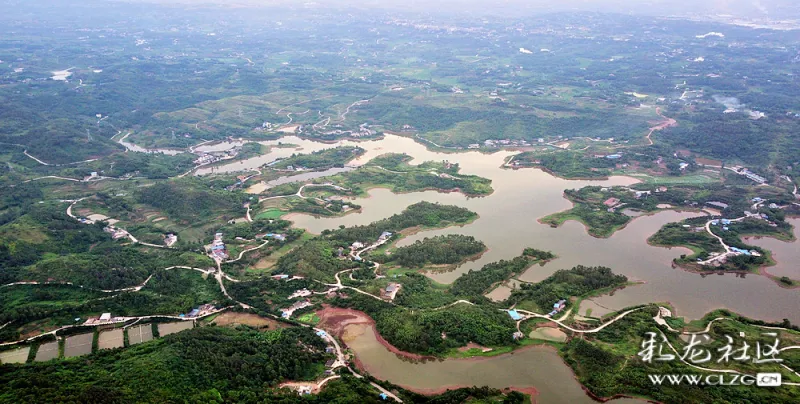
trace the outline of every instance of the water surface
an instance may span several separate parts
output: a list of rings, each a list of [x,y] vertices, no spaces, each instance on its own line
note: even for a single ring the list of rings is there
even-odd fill
[[[377,155],[390,151],[402,151],[414,157],[412,165],[431,160],[446,160],[460,164],[463,174],[475,174],[491,179],[494,193],[488,197],[471,198],[459,193],[442,193],[431,191],[395,194],[385,189],[371,189],[367,198],[356,198],[355,203],[362,206],[362,212],[335,218],[318,218],[303,214],[290,215],[297,226],[315,233],[340,226],[364,225],[400,212],[407,206],[422,201],[462,206],[478,213],[481,218],[466,226],[421,232],[402,240],[399,245],[407,245],[423,238],[445,234],[466,234],[483,241],[489,249],[480,259],[462,265],[454,271],[430,275],[436,281],[449,283],[470,269],[479,269],[485,264],[519,255],[526,246],[553,251],[559,257],[544,266],[534,266],[519,278],[525,281],[540,281],[559,269],[581,265],[592,266],[603,265],[634,280],[645,283],[618,291],[613,295],[594,299],[598,304],[617,310],[632,305],[653,302],[669,302],[677,308],[677,315],[695,319],[714,309],[727,308],[749,317],[774,321],[787,317],[794,322],[800,322],[800,294],[796,290],[782,289],[764,276],[710,275],[706,276],[690,273],[672,267],[672,260],[690,251],[683,248],[664,248],[648,245],[646,240],[666,223],[676,222],[702,213],[665,211],[652,215],[635,218],[631,223],[608,239],[590,237],[582,224],[569,221],[558,229],[539,223],[538,218],[569,208],[572,204],[563,197],[563,190],[579,188],[588,185],[630,185],[638,181],[629,177],[615,177],[601,181],[575,181],[558,178],[537,169],[510,170],[501,168],[504,161],[512,152],[503,151],[492,154],[469,152],[453,154],[434,152],[408,138],[388,135],[384,140],[358,143],[368,151],[356,164],[362,164]]]
[[[786,242],[769,237],[751,238],[745,240],[747,244],[757,246],[768,250],[772,252],[772,258],[776,261],[776,265],[765,269],[769,274],[781,277],[785,276],[794,279],[800,279],[800,243],[797,242],[800,237],[800,218],[786,219],[792,225],[795,238],[794,242]]]
[[[554,348],[543,346],[534,346],[496,357],[418,362],[414,363],[399,357],[388,350],[377,341],[373,326],[361,324],[347,325],[343,339],[348,347],[353,350],[367,371],[373,376],[407,388],[428,393],[445,388],[456,388],[466,386],[487,386],[495,388],[505,388],[511,386],[518,388],[527,388],[534,387],[538,390],[537,403],[596,403],[584,391],[574,376],[571,369],[559,357]],[[624,399],[612,402],[640,402],[642,401]]]

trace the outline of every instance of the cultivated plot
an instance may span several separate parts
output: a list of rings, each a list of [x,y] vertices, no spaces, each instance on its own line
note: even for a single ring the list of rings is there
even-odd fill
[[[98,341],[98,349],[107,349],[120,348],[124,346],[124,334],[122,329],[114,329],[112,330],[104,331],[99,334]]]
[[[183,322],[163,323],[158,325],[159,336],[164,336],[175,333],[185,330],[193,328],[194,325],[192,321],[181,321]]]
[[[27,360],[30,351],[30,347],[17,348],[17,349],[0,352],[0,364],[15,363],[25,363]]]
[[[68,358],[90,354],[92,350],[93,337],[94,333],[87,333],[71,336],[66,338],[65,345],[64,356]]]
[[[129,344],[133,345],[149,341],[153,339],[152,327],[151,324],[144,324],[135,326],[128,329]]]
[[[52,360],[57,358],[59,354],[59,349],[58,342],[54,341],[52,342],[46,343],[39,346],[35,357],[35,361],[40,362]]]

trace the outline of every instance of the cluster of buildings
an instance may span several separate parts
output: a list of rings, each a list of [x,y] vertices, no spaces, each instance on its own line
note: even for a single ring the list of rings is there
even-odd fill
[[[299,297],[307,297],[312,295],[312,292],[305,288],[298,290],[291,294],[287,299],[293,299]]]
[[[711,221],[711,225],[715,225],[714,226],[722,224],[722,230],[724,231],[728,231],[730,227],[728,227],[731,223],[732,222],[728,219],[721,219],[717,220],[713,220]]]
[[[381,297],[388,301],[393,301],[403,284],[392,282],[387,285],[381,292]]]
[[[188,313],[179,315],[180,317],[184,317],[193,318],[200,317],[208,314],[216,310],[215,306],[211,304],[204,304],[192,310]]]
[[[238,155],[241,151],[241,147],[236,147],[224,151],[202,152],[198,154],[198,158],[194,160],[194,164],[199,165],[206,165],[214,163],[219,161],[233,158]]]
[[[178,240],[178,236],[172,233],[169,233],[165,235],[164,244],[168,247],[170,247],[175,244]]]
[[[566,306],[566,301],[564,298],[553,304],[553,310],[547,315],[550,317],[554,316],[556,314],[561,312]]]
[[[324,132],[320,132],[321,135],[330,136],[330,135],[341,136],[345,135],[357,138],[373,136],[377,134],[377,131],[370,129],[368,123],[364,123],[359,126],[358,130],[352,130],[336,129]],[[335,125],[340,127],[342,125]]]
[[[129,320],[131,318],[125,317],[112,317],[111,313],[104,313],[97,317],[89,318],[82,324],[88,326],[93,326],[109,324],[121,323]]]
[[[113,240],[117,240],[119,239],[128,237],[129,233],[125,230],[109,225],[104,228],[103,231],[107,233],[111,234]]]
[[[218,232],[215,235],[214,241],[212,243],[210,249],[212,258],[219,260],[226,260],[229,256],[228,252],[224,243],[222,240],[223,234]]]
[[[275,280],[282,280],[289,281],[297,279],[303,279],[303,277],[299,276],[293,276],[286,274],[274,274],[276,275],[271,275],[271,278]]]
[[[528,141],[524,140],[495,139],[484,140],[483,145],[485,147],[491,148],[506,147],[527,147],[532,145]],[[479,143],[476,143],[468,145],[468,149],[478,149],[482,146]],[[540,144],[544,142],[544,139],[539,139]]]
[[[738,166],[734,166],[732,167],[725,167],[725,168],[745,177],[757,183],[762,184],[766,184],[768,180],[764,177],[755,173],[744,167]]]
[[[289,307],[281,310],[281,318],[289,319],[294,312],[301,309],[314,305],[307,299],[302,300],[298,301],[293,304]]]
[[[263,234],[259,234],[255,235],[256,239],[271,238],[282,242],[286,240],[286,236],[282,234],[269,233],[265,233]]]

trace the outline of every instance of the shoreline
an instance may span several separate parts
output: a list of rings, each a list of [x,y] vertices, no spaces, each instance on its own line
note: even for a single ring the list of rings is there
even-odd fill
[[[479,362],[493,360],[497,358],[532,349],[552,352],[557,355],[562,362],[564,361],[556,348],[547,344],[533,344],[520,347],[508,353],[490,357],[478,356],[466,358],[441,358],[410,353],[398,349],[386,341],[376,329],[375,321],[367,314],[358,310],[337,308],[328,306],[317,312],[323,314],[325,320],[338,320],[339,316],[346,316],[350,318],[341,319],[333,329],[328,328],[335,336],[341,339],[345,328],[350,325],[361,325],[364,333],[370,328],[378,343],[386,349],[402,358],[409,359],[413,361],[439,360],[467,362]],[[416,393],[429,396],[441,394],[447,391],[462,388],[475,387],[470,384],[454,384],[432,388],[422,388],[388,381],[395,385]],[[638,398],[625,394],[616,394],[610,397],[600,397],[590,391],[580,381],[573,368],[564,362],[565,366],[569,369],[575,381],[587,396],[598,402],[603,403],[620,398]],[[539,391],[535,386],[512,386],[498,389],[504,391],[517,391],[531,396],[532,402],[536,402]],[[370,369],[354,353],[353,362],[359,371],[371,374]],[[338,314],[338,316],[327,317],[327,314]],[[347,342],[342,340],[343,344],[349,349]],[[331,324],[326,324],[319,327],[324,328]]]
[[[551,223],[545,222],[543,220],[554,215],[570,211],[576,207],[575,202],[565,196],[564,198],[570,201],[573,206],[569,209],[568,209],[537,218],[537,222],[543,225],[547,225],[553,228],[559,228],[569,221],[574,221],[580,223],[584,228],[589,236],[599,239],[608,239],[614,236],[618,232],[624,229],[637,219],[656,215],[660,213],[670,211],[678,213],[701,213],[705,211],[704,210],[688,208],[687,209],[677,208],[658,209],[654,211],[644,212],[640,215],[636,216],[628,216],[630,220],[616,229],[607,236],[603,237],[591,233],[589,225],[579,218],[573,219],[567,219],[555,225]],[[648,244],[659,247],[669,247],[651,244],[650,244],[648,240]]]
[[[745,271],[739,270],[714,270],[706,271],[698,269],[693,269],[685,264],[677,263],[675,258],[672,262],[672,268],[677,268],[685,272],[702,276],[717,275],[740,275],[744,276],[748,275],[763,276],[771,280],[783,289],[800,289],[800,284],[797,284],[797,280],[789,278],[796,283],[793,285],[786,285],[780,282],[780,277],[769,273],[766,269],[773,267],[778,262],[769,256],[775,264],[760,266],[752,270]],[[689,248],[684,246],[670,246],[651,243],[648,238],[647,243],[652,246],[664,248]]]

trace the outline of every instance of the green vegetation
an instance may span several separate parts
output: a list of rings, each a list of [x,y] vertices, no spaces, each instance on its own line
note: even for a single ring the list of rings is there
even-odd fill
[[[623,275],[615,275],[608,267],[593,267],[577,266],[568,270],[559,270],[541,282],[534,284],[523,283],[519,289],[513,291],[508,301],[519,305],[532,304],[532,311],[546,312],[558,301],[564,299],[570,304],[569,298],[573,296],[581,297],[602,289],[611,288],[625,285],[629,279]]]
[[[338,298],[333,301],[335,305],[364,311],[376,321],[376,326],[380,335],[400,350],[422,354],[441,355],[453,348],[463,346],[471,342],[486,346],[508,345],[513,342],[512,335],[515,330],[513,321],[504,313],[491,306],[454,305],[446,310],[427,311],[411,310],[395,306],[356,293],[346,299]],[[443,333],[447,338],[442,338]]]
[[[274,279],[270,277],[261,277],[251,280],[233,283],[227,283],[226,287],[230,295],[238,301],[244,302],[262,312],[280,316],[280,309],[290,306],[295,301],[291,301],[287,298],[296,291],[305,288],[311,290],[327,290],[324,286],[307,278],[303,279],[297,279],[290,281]]]
[[[320,200],[315,198],[307,197],[305,198],[291,198],[285,199],[283,208],[291,212],[307,213],[316,216],[333,216],[340,215],[346,212],[345,206],[348,206],[347,211],[360,209],[360,206],[348,201],[336,200]],[[309,192],[307,188],[304,192],[304,196]]]
[[[562,152],[558,151],[544,154],[531,152],[525,152],[518,155],[514,156],[514,162],[518,162],[518,166],[538,166],[560,177],[572,179],[602,179],[608,177],[616,164],[615,160],[604,158],[594,158],[579,152],[565,151]]]
[[[725,262],[716,262],[712,265],[699,265],[697,261],[709,259],[711,253],[723,253],[724,249],[718,239],[707,232],[705,226],[708,218],[692,218],[679,223],[671,223],[664,226],[655,234],[647,240],[651,244],[670,247],[675,246],[687,247],[694,253],[690,255],[683,255],[674,262],[689,268],[704,271],[730,270],[735,271],[755,271],[760,267],[771,263],[768,252],[761,248],[747,245],[742,239],[743,236],[756,235],[775,237],[781,239],[792,239],[791,225],[781,219],[780,215],[774,215],[775,222],[754,218],[749,218],[726,225],[719,224],[708,226],[714,234],[720,236],[727,245],[744,250],[756,251],[761,255],[742,255],[727,257]]]
[[[470,236],[458,235],[445,235],[431,238],[426,238],[408,246],[398,248],[392,251],[390,255],[374,254],[369,258],[379,262],[395,264],[403,267],[418,268],[428,265],[456,264],[484,251],[486,247],[483,243]]]
[[[458,299],[450,291],[447,286],[436,283],[426,276],[413,272],[409,272],[395,279],[403,284],[395,299],[395,303],[401,306],[416,309],[429,309],[441,307],[452,303]]]
[[[291,134],[314,140],[371,139],[394,130],[408,139],[388,138],[389,148],[414,140],[438,151],[496,151],[506,147],[528,150],[514,158],[511,167],[537,166],[565,178],[599,179],[617,174],[634,174],[646,183],[605,191],[592,187],[566,192],[575,208],[542,219],[556,227],[568,219],[581,220],[593,236],[608,237],[631,220],[620,208],[657,212],[660,204],[699,210],[712,200],[730,205],[720,213],[730,219],[755,209],[769,218],[744,220],[713,231],[729,245],[761,251],[761,257],[735,257],[716,269],[747,271],[770,262],[769,253],[746,246],[739,237],[756,234],[791,239],[784,215],[796,212],[792,178],[800,167],[800,127],[795,32],[726,25],[724,38],[697,38],[697,33],[718,31],[718,23],[613,15],[553,14],[503,20],[454,17],[442,24],[436,16],[368,12],[350,13],[319,6],[307,14],[275,9],[259,13],[212,6],[186,10],[179,21],[162,5],[139,6],[115,1],[113,8],[94,0],[82,8],[35,1],[7,9],[0,18],[0,143],[0,283],[35,281],[72,282],[76,285],[16,286],[0,289],[0,325],[0,339],[9,340],[75,322],[74,318],[110,311],[116,315],[178,313],[202,302],[228,303],[213,280],[189,269],[162,270],[170,265],[213,266],[198,247],[220,230],[233,255],[256,243],[255,234],[280,230],[288,242],[273,243],[224,269],[242,282],[224,281],[231,295],[265,313],[277,313],[292,292],[303,287],[322,293],[337,271],[353,269],[341,282],[377,294],[391,279],[376,277],[370,262],[358,263],[345,258],[353,242],[374,243],[384,231],[395,233],[466,223],[477,216],[466,209],[422,203],[372,225],[327,231],[319,237],[303,236],[278,218],[287,211],[333,216],[345,213],[344,202],[324,200],[333,195],[363,195],[369,187],[385,187],[397,192],[435,190],[483,197],[493,192],[490,179],[461,174],[459,165],[437,160],[411,166],[408,155],[382,155],[365,166],[314,182],[331,181],[350,190],[307,190],[309,198],[274,199],[253,223],[224,225],[245,215],[243,205],[256,199],[237,190],[235,175],[215,173],[199,178],[172,178],[193,168],[188,147],[210,139],[246,142],[235,161],[265,153],[265,147],[252,142]],[[311,335],[254,334],[249,331],[192,331],[187,335],[81,359],[0,369],[0,402],[375,402],[377,390],[347,375],[330,383],[318,397],[271,389],[287,378],[309,379],[320,375],[322,359]],[[335,304],[364,310],[376,319],[379,332],[401,349],[442,356],[469,342],[512,350],[514,325],[497,305],[481,297],[487,290],[549,255],[526,250],[523,257],[492,263],[445,286],[399,266],[452,265],[484,248],[478,240],[455,236],[427,240],[383,256],[364,257],[390,263],[386,276],[403,286],[392,305],[350,290],[338,291]],[[582,382],[596,395],[630,394],[670,402],[797,402],[796,390],[651,387],[644,375],[658,368],[643,367],[632,354],[654,313],[650,307],[594,334],[571,340],[562,351]],[[507,302],[544,312],[557,300],[624,285],[625,279],[604,268],[577,267],[515,291]],[[721,249],[718,240],[700,229],[705,218],[667,226],[651,238],[652,244],[689,246],[695,253],[677,260],[687,266]],[[159,245],[165,232],[180,234],[174,251],[111,240],[101,224],[86,225],[64,216],[65,202],[88,196],[75,207],[76,215],[104,214],[142,241]],[[289,157],[273,167],[321,169],[340,166],[363,152],[359,147],[333,147],[327,150]],[[393,388],[408,402],[519,402],[521,397],[488,389],[463,389],[430,399]],[[270,271],[308,277],[290,282],[261,277],[253,261],[281,249]],[[126,151],[117,141],[127,134],[133,144],[184,151],[174,156]],[[770,182],[763,187],[723,167],[744,164]],[[740,319],[713,327],[717,337],[749,329]],[[287,184],[270,189],[269,195],[294,195],[302,184]],[[755,195],[786,208],[751,207]],[[432,310],[462,298],[476,304]],[[800,356],[789,351],[786,362],[797,368]],[[149,281],[140,291],[102,292],[141,285]],[[316,293],[309,298],[316,307],[328,298]],[[53,77],[54,71],[67,68],[70,77]],[[92,172],[108,178],[78,181]],[[694,371],[678,364],[669,373]],[[777,281],[788,287],[798,283],[786,277]],[[313,314],[298,317],[313,324]],[[708,62],[690,62],[701,54]]]
[[[608,188],[596,186],[589,186],[576,190],[565,190],[563,195],[575,205],[571,209],[546,216],[539,221],[556,228],[569,220],[577,220],[585,225],[589,234],[595,237],[607,238],[632,220],[631,216],[624,214],[621,210],[632,209],[647,212],[658,210],[659,194],[653,194],[648,191],[653,197],[643,195],[646,199],[636,196],[636,190],[632,190],[626,187],[612,187]]]
[[[350,244],[357,241],[368,243],[376,241],[381,234],[386,231],[396,233],[402,230],[418,227],[427,228],[440,228],[467,223],[477,218],[477,214],[465,208],[449,205],[444,205],[423,201],[409,206],[400,213],[367,225],[334,230],[327,230],[322,233],[323,238],[339,243]]]
[[[756,196],[789,205],[794,197],[782,190],[773,188],[763,188],[756,189],[718,184],[695,185],[675,184],[668,187],[646,183],[627,187],[617,186],[611,187],[587,186],[580,189],[565,190],[563,195],[575,205],[570,209],[543,217],[540,222],[557,227],[569,220],[577,220],[584,224],[591,236],[606,238],[629,223],[634,215],[655,212],[664,208],[669,209],[675,208],[696,210],[708,206],[709,202],[726,204],[723,215],[731,218],[744,216],[744,212],[753,210],[751,199]],[[762,206],[758,211],[768,216],[777,225],[771,226],[768,221],[751,219],[730,226],[732,230],[729,234],[732,240],[738,235],[769,235],[781,238],[791,238],[790,225],[784,221],[786,213],[779,209],[770,209]],[[696,240],[704,239],[704,235],[695,235]],[[665,243],[660,244],[670,246],[679,244]],[[734,246],[739,242],[732,241]]]
[[[266,332],[218,327],[200,327],[146,343],[119,350],[105,351],[91,355],[89,360],[72,360],[53,363],[16,366],[3,365],[0,374],[0,401],[21,403],[100,400],[106,402],[173,402],[187,400],[191,402],[217,400],[255,403],[262,390],[276,387],[282,380],[312,380],[321,374],[326,355],[324,342],[310,329],[299,327]]]
[[[485,293],[495,284],[506,280],[515,274],[520,274],[531,265],[531,260],[524,256],[508,261],[502,260],[498,262],[485,265],[480,271],[470,271],[454,281],[451,287],[451,291],[455,296],[469,297],[480,296]]]
[[[246,199],[243,195],[205,188],[201,181],[190,179],[183,179],[174,181],[158,183],[148,187],[141,188],[135,195],[137,202],[154,207],[168,214],[171,219],[181,221],[191,221],[199,218],[239,212],[243,213],[242,205]]]
[[[694,260],[699,257],[704,257],[713,252],[723,252],[722,246],[717,239],[706,232],[704,226],[707,219],[704,218],[686,220],[685,223],[693,227],[688,228],[684,227],[682,223],[670,223],[665,225],[656,233],[649,238],[648,242],[655,245],[669,247],[678,246],[682,246],[690,248],[695,253],[690,256],[682,256],[681,260],[689,261]],[[698,230],[700,227],[703,227],[702,231]]]
[[[277,274],[288,274],[305,276],[324,281],[333,281],[333,277],[335,273],[359,265],[353,261],[342,259],[338,259],[336,247],[330,242],[322,239],[314,239],[304,243],[285,255],[279,258],[277,263],[272,271]]]
[[[241,222],[233,224],[229,224],[207,233],[207,241],[212,240],[215,233],[223,233],[225,239],[232,240],[239,238],[250,240],[256,239],[258,234],[262,236],[267,233],[284,234],[289,242],[297,238],[303,231],[299,229],[290,229],[291,222],[284,220],[278,220],[267,218],[257,218],[251,222]]]
[[[212,303],[222,307],[228,305],[228,299],[223,296],[213,276],[207,278],[198,272],[186,269],[156,270],[149,281],[140,291],[106,292],[66,285],[32,285],[16,286],[0,289],[0,297],[4,310],[0,315],[0,322],[13,322],[13,326],[5,327],[0,335],[0,340],[8,341],[17,339],[22,331],[41,320],[52,326],[73,325],[75,318],[85,319],[90,316],[97,316],[105,312],[112,312],[115,316],[176,315],[187,312],[201,304]]]
[[[785,388],[774,390],[760,389],[749,386],[716,386],[690,387],[685,385],[673,386],[666,383],[655,387],[646,375],[675,374],[710,374],[684,364],[679,360],[645,362],[636,354],[642,350],[642,344],[647,332],[665,333],[671,344],[681,353],[687,344],[673,333],[652,323],[652,317],[657,309],[651,306],[630,314],[595,334],[585,334],[583,338],[573,338],[562,348],[560,353],[577,374],[579,380],[595,396],[608,397],[618,394],[626,394],[664,402],[793,402],[800,399],[797,389]],[[701,346],[712,353],[712,358],[719,358],[722,353],[717,350],[727,342],[726,335],[735,338],[735,347],[741,347],[744,339],[753,350],[758,340],[761,347],[772,343],[774,339],[763,335],[763,329],[750,325],[748,320],[722,312],[706,315],[702,324],[721,316],[731,320],[715,321],[708,334],[711,342]],[[796,379],[776,364],[754,364],[750,361],[730,361],[722,364],[713,360],[700,366],[714,368],[735,369],[751,376],[759,372],[775,372],[784,373],[784,379]],[[779,335],[783,346],[794,344],[800,339],[800,333],[780,330]],[[781,355],[786,361],[796,361],[796,355]],[[664,353],[674,353],[664,344]],[[659,335],[655,341],[662,341]],[[740,333],[744,333],[745,337],[740,337]]]
[[[339,257],[339,248],[349,251],[350,245],[355,242],[370,243],[376,242],[381,234],[386,231],[395,233],[402,230],[418,226],[429,227],[444,227],[454,224],[462,224],[475,218],[475,214],[466,209],[454,206],[442,205],[425,202],[421,202],[410,206],[401,213],[365,226],[359,226],[334,230],[325,230],[320,237],[308,241],[280,258],[272,272],[308,276],[315,279],[332,281],[335,273],[345,269],[352,268],[361,264]]]
[[[271,167],[278,169],[285,169],[291,166],[295,169],[321,170],[333,167],[342,167],[351,160],[356,158],[361,155],[366,151],[360,147],[350,146],[343,146],[334,148],[321,150],[307,154],[293,154],[291,157],[281,160]]]
[[[364,194],[364,190],[374,187],[385,187],[390,189],[394,192],[411,192],[432,189],[442,191],[458,191],[468,195],[479,196],[492,194],[491,180],[479,176],[458,174],[459,166],[448,162],[425,162],[416,166],[406,164],[412,157],[402,154],[389,154],[377,157],[361,168],[336,175],[324,178],[324,182],[332,182],[350,189],[356,194]]]
[[[82,178],[94,171],[103,176],[121,178],[128,177],[143,177],[155,179],[164,179],[184,173],[193,168],[196,156],[189,153],[183,153],[175,155],[168,155],[160,153],[118,153],[102,159],[73,168],[64,169],[61,174],[68,177]]]
[[[278,209],[267,209],[267,210],[258,214],[253,218],[256,219],[278,219],[285,214],[285,213],[281,211]]]
[[[0,266],[6,269],[0,273],[0,280],[9,279],[15,268],[33,264],[46,257],[51,258],[58,255],[87,252],[95,244],[110,241],[109,236],[103,232],[103,224],[87,225],[75,221],[64,213],[65,204],[36,204],[25,208],[26,213],[10,222],[0,226]]]

